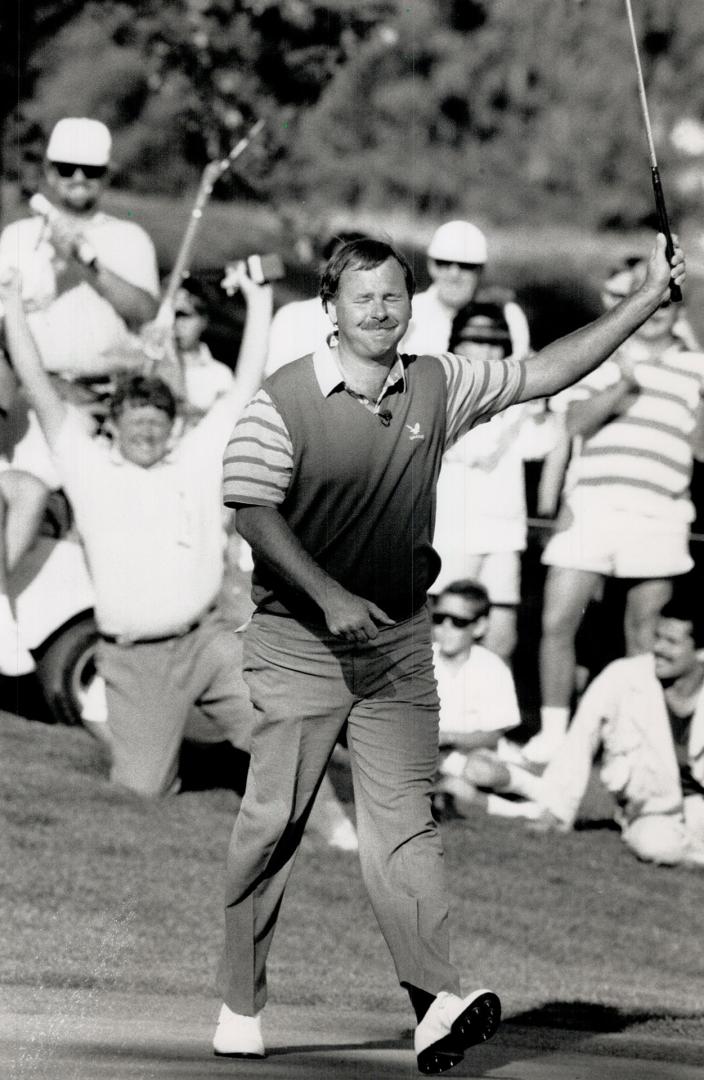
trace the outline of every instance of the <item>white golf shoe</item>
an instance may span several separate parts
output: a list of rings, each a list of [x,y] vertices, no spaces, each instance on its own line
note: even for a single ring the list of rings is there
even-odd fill
[[[219,1014],[213,1042],[214,1053],[219,1056],[250,1058],[260,1058],[266,1056],[261,1027],[261,1012],[253,1016],[235,1013],[227,1005],[223,1004]]]
[[[414,1042],[419,1071],[425,1074],[440,1074],[461,1063],[468,1048],[491,1038],[499,1027],[501,1008],[499,997],[491,991],[484,989],[463,997],[443,991],[439,993],[416,1028]]]

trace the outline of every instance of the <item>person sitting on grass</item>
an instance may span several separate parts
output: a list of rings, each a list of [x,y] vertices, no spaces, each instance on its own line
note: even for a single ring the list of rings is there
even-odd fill
[[[600,779],[616,799],[616,816],[625,845],[641,860],[668,865],[693,865],[704,868],[704,659],[699,651],[704,645],[702,627],[694,622],[694,602],[692,592],[686,599],[683,591],[668,602],[658,618],[652,652],[613,661],[587,688],[563,742],[539,780],[537,829],[567,831],[574,825],[596,755],[601,752]]]
[[[497,791],[533,798],[538,790],[536,777],[505,758],[506,733],[522,723],[512,675],[506,663],[493,652],[479,644],[487,628],[491,605],[485,587],[469,578],[450,583],[437,597],[432,615],[434,667],[440,700],[439,738],[440,752],[439,776],[433,800],[435,817],[464,816],[470,806],[477,805],[500,816],[516,816],[519,805],[492,793]]]

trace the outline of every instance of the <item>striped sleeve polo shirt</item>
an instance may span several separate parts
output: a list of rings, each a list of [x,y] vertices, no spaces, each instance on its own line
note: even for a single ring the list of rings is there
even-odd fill
[[[691,443],[704,383],[704,354],[687,351],[678,346],[672,346],[656,360],[641,360],[635,370],[639,391],[623,413],[615,416],[594,434],[583,440],[572,479],[584,491],[603,491],[623,508],[656,516],[675,516],[690,521],[693,513],[689,495],[693,456]],[[597,393],[586,381],[587,397]],[[615,379],[619,375],[614,365]]]
[[[394,365],[378,403],[366,405],[348,392],[330,348],[284,366],[267,379],[236,425],[224,458],[224,496],[227,506],[258,505],[276,507],[310,555],[330,575],[351,592],[375,602],[394,619],[408,618],[425,603],[427,589],[439,571],[439,558],[431,546],[435,509],[435,489],[443,451],[473,425],[514,401],[522,385],[522,365],[511,361],[474,363],[452,355],[400,357]],[[251,596],[259,610],[291,615],[314,624],[323,622],[322,612],[310,599],[290,587],[255,554]]]

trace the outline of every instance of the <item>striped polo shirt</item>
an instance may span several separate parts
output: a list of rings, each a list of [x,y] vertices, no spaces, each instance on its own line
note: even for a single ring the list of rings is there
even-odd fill
[[[642,358],[634,368],[639,390],[622,413],[614,416],[590,437],[576,440],[576,450],[567,478],[566,487],[568,491],[603,492],[612,505],[631,511],[683,521],[692,520],[693,510],[689,496],[693,457],[692,440],[704,386],[704,354],[686,350],[677,342],[666,349],[657,359]],[[620,370],[615,360],[609,360],[575,386],[557,396],[553,403],[557,412],[566,408],[571,401],[587,400],[616,383],[620,377]],[[638,348],[636,342],[623,348]]]
[[[227,506],[256,505],[277,507],[311,555],[345,587],[376,602],[396,619],[411,614],[424,600],[427,587],[437,574],[439,560],[430,545],[434,520],[436,480],[443,452],[468,430],[514,402],[521,394],[524,366],[511,358],[493,362],[477,362],[449,354],[423,357],[399,356],[390,370],[377,402],[364,402],[347,392],[335,351],[327,346],[282,368],[266,381],[237,422],[224,457],[224,498]],[[286,589],[255,561],[253,597],[258,606],[273,610]],[[282,607],[286,610],[301,606],[288,594]]]

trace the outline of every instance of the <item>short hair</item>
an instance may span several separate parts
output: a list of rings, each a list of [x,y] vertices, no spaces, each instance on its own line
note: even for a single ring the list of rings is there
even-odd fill
[[[342,230],[327,237],[320,250],[320,256],[323,261],[327,262],[336,252],[343,245],[354,241],[368,238],[368,234],[362,232],[349,230]]]
[[[118,377],[116,388],[110,403],[110,417],[115,420],[124,410],[126,406],[138,407],[143,406],[152,406],[166,413],[170,420],[174,421],[177,410],[176,398],[168,384],[160,378],[141,374],[129,374]]]
[[[458,596],[476,605],[477,610],[477,617],[487,615],[491,608],[491,602],[486,588],[480,583],[472,579],[459,579],[450,583],[438,594],[437,599],[445,595]]]
[[[337,296],[341,276],[345,269],[362,270],[373,269],[381,265],[391,258],[398,262],[403,272],[409,301],[415,292],[415,280],[413,271],[407,259],[395,246],[384,240],[363,236],[362,238],[342,244],[328,261],[321,277],[319,294],[327,311],[327,304]]]
[[[694,598],[699,595],[688,575],[685,580],[690,584],[688,589],[684,583],[681,587],[675,586],[672,596],[660,611],[659,617],[663,619],[669,619],[690,624],[692,636],[695,645],[698,649],[704,646],[704,621],[700,615],[698,603]]]

